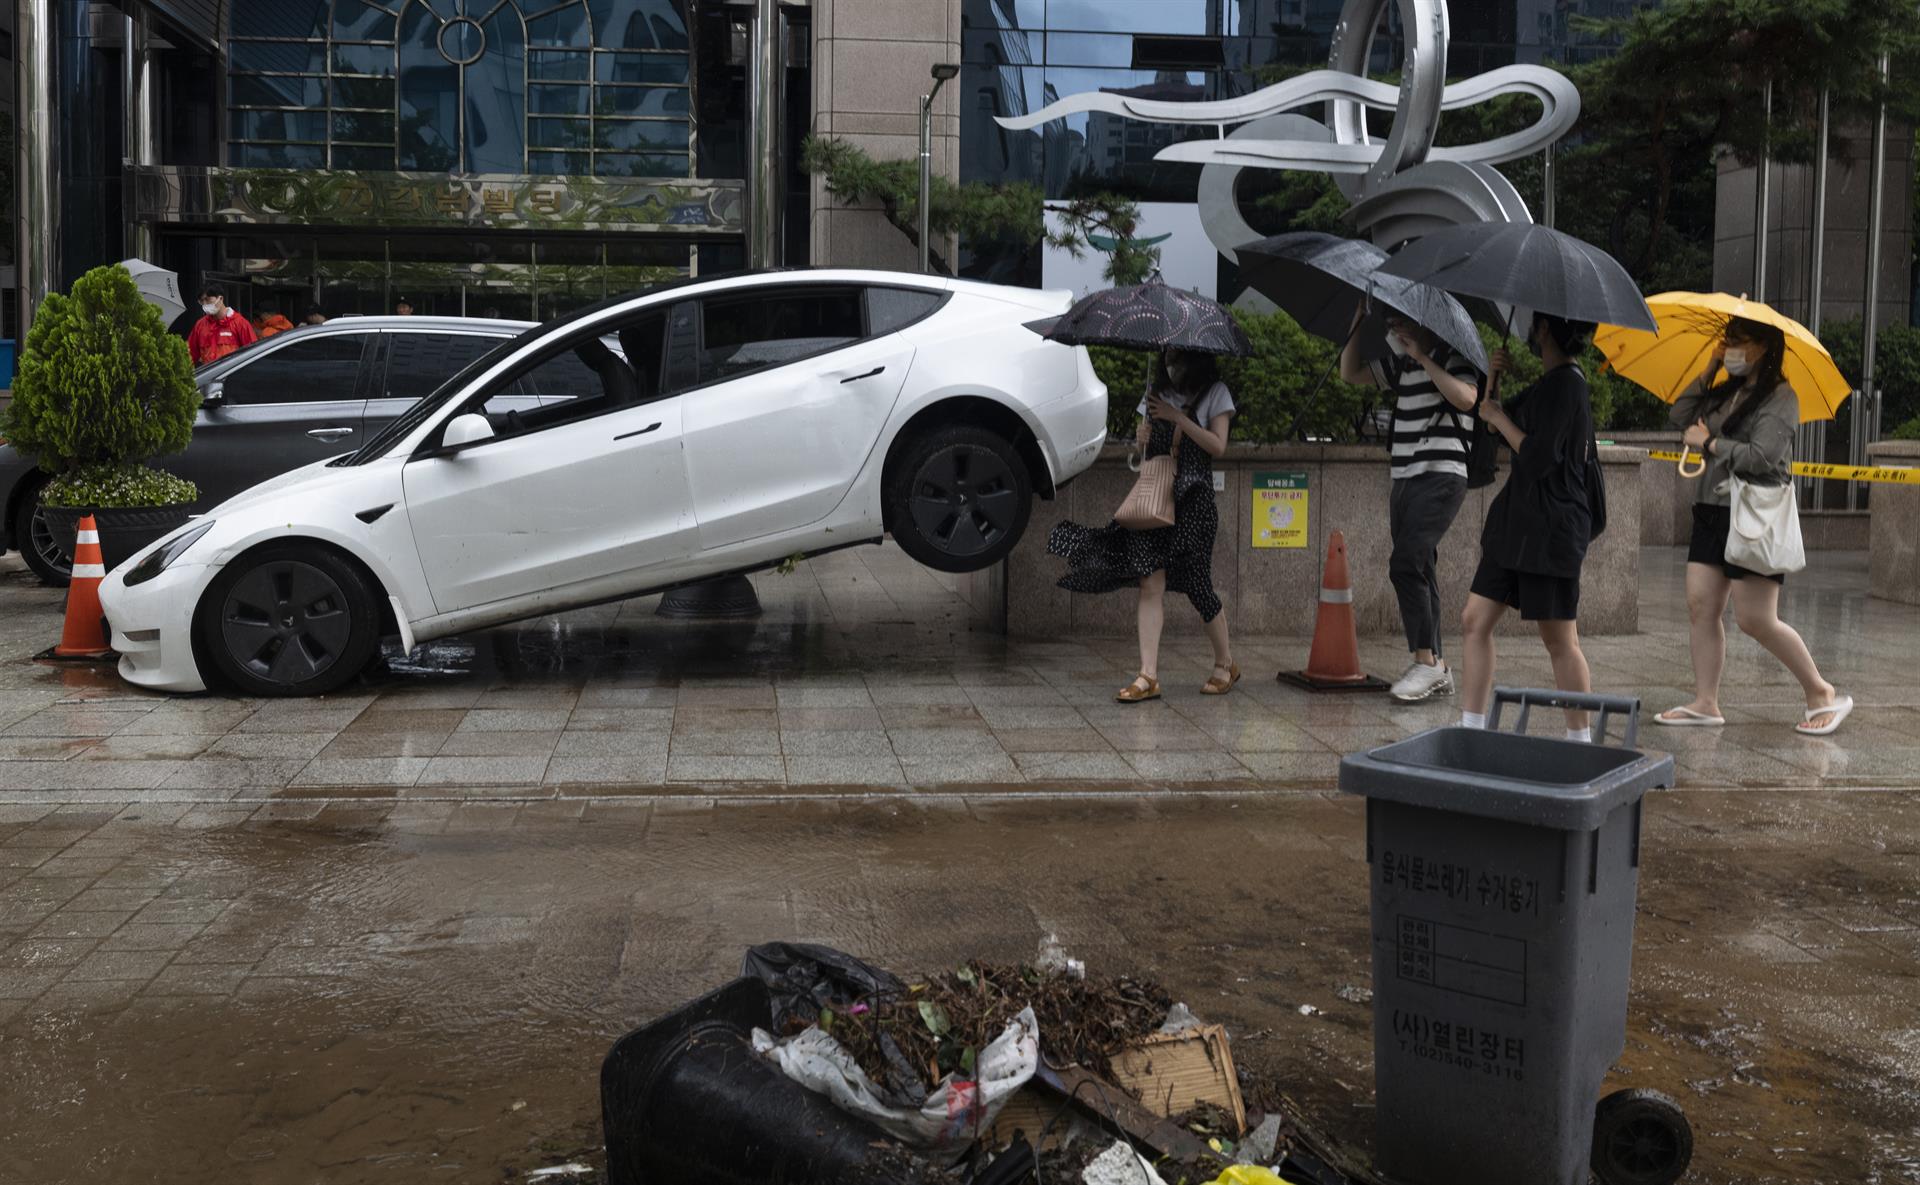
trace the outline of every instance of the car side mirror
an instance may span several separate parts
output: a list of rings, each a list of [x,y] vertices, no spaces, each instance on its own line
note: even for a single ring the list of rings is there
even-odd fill
[[[225,400],[224,383],[217,380],[209,383],[202,393],[202,408],[207,409],[213,409],[222,406]]]
[[[467,413],[455,417],[449,421],[443,434],[442,447],[450,449],[493,438],[495,434],[489,421],[483,414]]]

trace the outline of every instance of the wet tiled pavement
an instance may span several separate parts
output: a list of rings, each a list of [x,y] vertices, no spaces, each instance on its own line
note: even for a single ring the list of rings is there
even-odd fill
[[[434,646],[346,694],[305,702],[144,695],[97,671],[29,662],[59,631],[59,598],[0,566],[0,1180],[100,1182],[516,1180],[530,1167],[598,1156],[597,1061],[621,1033],[734,974],[744,946],[774,938],[832,943],[907,972],[972,958],[1021,959],[1052,932],[1095,968],[1146,974],[1233,1030],[1237,1062],[1296,1097],[1314,1121],[1365,1149],[1372,1127],[1363,811],[1330,789],[1339,755],[1450,719],[1455,707],[1302,695],[1271,680],[1304,659],[1306,639],[1246,639],[1237,648],[1249,680],[1225,700],[1200,697],[1206,653],[1170,642],[1164,702],[1127,708],[1108,697],[1132,672],[1132,641],[1012,642],[969,629],[966,605],[894,552],[867,548],[759,580],[766,616],[740,625],[664,622],[647,600],[488,632]],[[1643,730],[1678,756],[1680,788],[1649,800],[1627,1048],[1607,1087],[1652,1086],[1681,1098],[1700,1138],[1691,1180],[1707,1185],[1920,1181],[1920,693],[1920,612],[1867,599],[1860,556],[1816,556],[1819,572],[1789,582],[1785,611],[1860,709],[1835,739],[1797,737],[1798,695],[1779,665],[1734,634],[1723,730]],[[1688,695],[1677,553],[1645,554],[1641,636],[1588,641],[1597,686],[1664,706]],[[1544,683],[1536,642],[1507,640],[1505,682]],[[1365,641],[1368,667],[1391,676],[1401,658],[1389,640]]]
[[[1296,1098],[1316,1124],[1365,1149],[1373,1131],[1364,814],[1358,801],[1318,791],[1279,791],[1216,797],[1035,798],[926,794],[874,801],[797,799],[773,806],[737,798],[0,806],[0,1179],[49,1183],[513,1181],[540,1164],[598,1159],[598,1061],[623,1032],[736,974],[744,947],[768,939],[827,942],[905,972],[1028,955],[1051,932],[1095,970],[1149,975],[1233,1033],[1236,1062]],[[1698,1130],[1693,1185],[1914,1181],[1920,1153],[1920,792],[1676,790],[1648,800],[1628,1039],[1606,1088],[1653,1087],[1678,1097]]]
[[[1008,640],[970,628],[968,608],[934,577],[890,549],[863,548],[822,558],[791,575],[756,578],[767,613],[752,623],[685,623],[655,617],[653,598],[437,642],[342,694],[298,702],[155,695],[131,689],[101,669],[48,667],[27,660],[58,637],[60,595],[36,587],[13,559],[0,574],[0,786],[11,799],[53,804],[115,801],[250,802],[291,797],[558,798],[620,794],[834,794],[985,787],[1063,792],[1330,785],[1340,754],[1402,737],[1454,717],[1453,700],[1401,707],[1378,695],[1313,697],[1273,681],[1275,671],[1304,663],[1306,639],[1249,638],[1235,646],[1248,677],[1230,698],[1198,695],[1211,656],[1191,640],[1170,639],[1163,662],[1164,701],[1127,707],[1110,698],[1136,669],[1130,638],[1085,642]],[[1737,787],[1920,786],[1920,696],[1909,674],[1920,665],[1920,611],[1866,598],[1864,557],[1824,554],[1817,571],[1789,581],[1784,614],[1804,631],[1829,676],[1863,705],[1834,739],[1796,736],[1800,693],[1777,663],[1731,629],[1726,729],[1646,729],[1646,742],[1675,750],[1687,785]],[[1650,711],[1690,698],[1678,552],[1644,555],[1641,635],[1587,640],[1597,690],[1641,695]],[[1537,643],[1518,635],[1504,643],[1502,682],[1539,686],[1550,678]],[[1364,640],[1368,669],[1391,678],[1405,662],[1391,638]]]

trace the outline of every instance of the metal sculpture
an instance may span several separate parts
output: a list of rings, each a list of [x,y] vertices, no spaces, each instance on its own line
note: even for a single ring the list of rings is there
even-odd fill
[[[1241,217],[1234,194],[1239,172],[1250,167],[1330,172],[1352,204],[1349,216],[1358,231],[1387,250],[1439,227],[1473,221],[1533,221],[1515,186],[1492,166],[1542,151],[1565,135],[1579,115],[1579,92],[1565,76],[1543,67],[1516,64],[1446,85],[1448,18],[1445,0],[1347,0],[1333,38],[1329,69],[1312,71],[1236,99],[1193,102],[1145,100],[1107,91],[1065,97],[1032,114],[997,118],[1009,130],[1028,130],[1071,115],[1100,111],[1154,124],[1215,125],[1219,137],[1173,144],[1155,159],[1203,164],[1198,197],[1203,224],[1219,250],[1232,260],[1237,248],[1261,237]],[[1522,131],[1466,146],[1436,148],[1433,142],[1442,113],[1512,94],[1531,95],[1543,105],[1539,119]],[[1406,44],[1399,88],[1363,77],[1381,15],[1389,2],[1396,3]],[[1364,116],[1366,107],[1396,112],[1385,144],[1370,139]],[[1295,112],[1299,107],[1326,102],[1326,123]]]

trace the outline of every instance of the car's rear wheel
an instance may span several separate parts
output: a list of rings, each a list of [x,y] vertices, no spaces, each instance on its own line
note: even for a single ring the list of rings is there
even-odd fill
[[[1014,444],[991,430],[970,425],[950,424],[933,429],[907,442],[895,460],[886,492],[888,526],[901,549],[920,563],[944,572],[969,572],[984,569],[1004,558],[1021,539],[1031,511],[1032,494],[1029,470]]]
[[[288,544],[268,547],[249,553],[225,569],[206,590],[197,617],[201,653],[224,679],[246,694],[260,696],[303,696],[325,694],[361,673],[376,655],[380,621],[377,601],[367,579],[353,563],[322,547]]]
[[[45,584],[56,587],[65,587],[71,580],[71,560],[58,546],[41,508],[39,484],[21,492],[14,510],[12,535],[30,570]]]

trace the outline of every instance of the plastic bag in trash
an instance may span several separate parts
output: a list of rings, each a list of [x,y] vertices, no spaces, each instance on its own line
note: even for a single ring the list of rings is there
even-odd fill
[[[1167,1185],[1164,1180],[1149,1162],[1125,1141],[1117,1141],[1085,1167],[1081,1177],[1083,1185]]]
[[[784,1040],[776,1040],[762,1029],[752,1035],[753,1049],[779,1066],[793,1080],[832,1099],[843,1110],[867,1120],[896,1140],[952,1158],[960,1155],[994,1121],[1005,1102],[1034,1076],[1038,1063],[1038,1024],[1030,1006],[1013,1019],[999,1037],[979,1052],[973,1081],[949,1074],[916,1109],[892,1107],[882,1101],[873,1083],[839,1041],[816,1026]]]
[[[845,953],[822,945],[775,942],[752,947],[743,960],[742,975],[767,983],[773,1004],[770,1028],[776,1034],[792,1033],[817,1022],[822,1007],[843,1010],[854,1002],[901,994],[906,988],[896,977]]]

